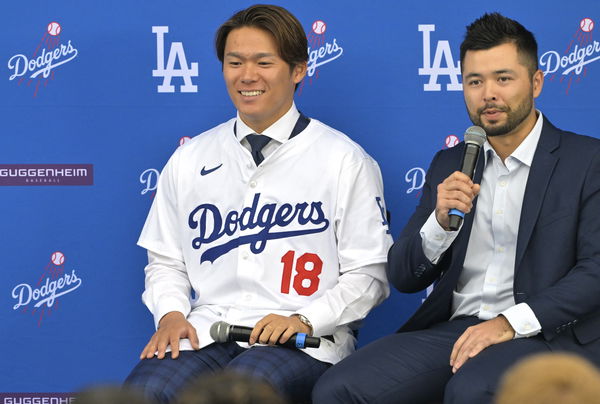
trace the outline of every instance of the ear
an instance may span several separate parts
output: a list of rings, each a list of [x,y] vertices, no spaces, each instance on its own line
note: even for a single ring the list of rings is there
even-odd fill
[[[533,97],[536,98],[539,96],[542,90],[544,82],[544,75],[542,71],[538,69],[534,74],[532,78],[532,85]]]
[[[305,62],[301,62],[303,63],[296,64],[293,69],[292,72],[292,77],[295,84],[297,84],[301,82],[304,78],[306,74],[307,70],[307,63]]]

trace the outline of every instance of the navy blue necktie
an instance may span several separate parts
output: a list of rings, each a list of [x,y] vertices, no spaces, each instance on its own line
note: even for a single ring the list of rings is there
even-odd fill
[[[264,147],[271,139],[270,137],[263,135],[251,134],[246,136],[246,140],[247,139],[251,147],[251,153],[254,160],[257,166],[265,159],[261,151]]]

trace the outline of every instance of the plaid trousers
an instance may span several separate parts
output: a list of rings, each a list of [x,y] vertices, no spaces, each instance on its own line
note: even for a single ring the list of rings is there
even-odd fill
[[[273,346],[256,346],[246,349],[233,342],[227,343],[214,343],[197,351],[181,351],[178,359],[172,359],[168,352],[163,360],[155,358],[141,360],[126,379],[125,384],[133,388],[141,390],[146,396],[161,403],[173,402],[180,391],[203,374],[216,372],[225,369],[243,373],[249,376],[264,380],[271,385],[292,403],[309,403],[312,389],[317,380],[331,365],[317,360],[299,350]]]

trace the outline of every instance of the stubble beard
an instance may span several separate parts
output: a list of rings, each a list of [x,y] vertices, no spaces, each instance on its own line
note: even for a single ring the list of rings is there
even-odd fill
[[[474,125],[482,127],[485,131],[488,137],[500,136],[505,135],[511,132],[516,128],[528,117],[533,105],[533,101],[532,97],[527,97],[522,103],[518,104],[517,108],[514,110],[507,106],[500,106],[493,103],[489,103],[478,109],[475,113],[469,112],[470,119]],[[494,108],[505,113],[507,117],[505,122],[502,124],[497,124],[498,121],[490,121],[489,125],[484,123],[481,118],[483,111],[490,108]]]

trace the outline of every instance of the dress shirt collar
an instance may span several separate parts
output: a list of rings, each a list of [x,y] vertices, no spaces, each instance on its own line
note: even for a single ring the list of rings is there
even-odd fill
[[[278,120],[262,132],[260,135],[265,135],[283,144],[287,140],[288,140],[300,115],[300,114],[293,102],[291,108]],[[236,122],[236,138],[241,142],[247,135],[256,133],[255,131],[246,125],[240,117],[239,113],[238,111]]]
[[[534,126],[531,131],[522,142],[507,159],[512,158],[517,160],[529,167],[530,168],[541,133],[543,124],[543,118],[542,113],[538,110],[536,110],[538,117]],[[488,157],[495,155],[497,155],[495,151],[491,146],[487,140],[483,145],[485,154],[485,162],[487,165]]]

